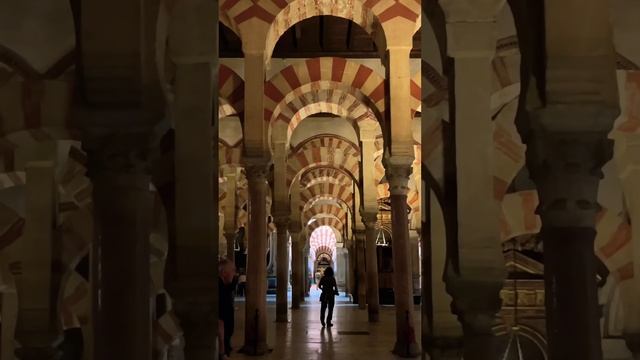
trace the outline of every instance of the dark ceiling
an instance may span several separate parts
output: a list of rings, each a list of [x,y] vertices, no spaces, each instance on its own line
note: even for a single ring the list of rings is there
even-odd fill
[[[301,21],[286,31],[276,45],[273,56],[275,58],[305,58],[323,56],[331,56],[353,58],[378,58],[379,54],[371,37],[358,25],[346,19],[330,16],[318,16]],[[224,25],[220,24],[219,50],[221,58],[235,58],[242,57],[241,41],[233,32]],[[414,47],[410,57],[420,58],[420,31],[418,31],[413,39]]]

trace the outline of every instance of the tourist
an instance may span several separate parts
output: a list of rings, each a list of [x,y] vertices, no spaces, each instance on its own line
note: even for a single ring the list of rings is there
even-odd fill
[[[238,279],[238,284],[237,295],[241,297],[245,297],[246,283],[246,274],[244,268],[240,268],[240,273]]]
[[[231,339],[234,329],[234,291],[236,284],[236,269],[234,263],[230,260],[224,258],[219,261],[218,267],[219,275],[219,314],[218,319],[220,359],[224,359],[229,356],[232,350],[231,343]]]
[[[331,267],[327,267],[324,271],[324,273],[319,283],[318,287],[322,292],[320,297],[321,305],[321,323],[324,328],[325,324],[325,312],[328,306],[329,310],[326,319],[326,327],[333,327],[332,320],[333,310],[335,303],[335,296],[338,295],[338,291],[337,284],[335,279],[333,270]]]

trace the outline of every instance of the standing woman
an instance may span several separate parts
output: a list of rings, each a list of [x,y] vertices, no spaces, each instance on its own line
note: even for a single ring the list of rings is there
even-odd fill
[[[324,273],[319,283],[318,287],[322,292],[320,297],[321,305],[321,323],[324,328],[325,324],[325,312],[328,305],[329,309],[326,324],[329,328],[333,326],[332,321],[333,310],[335,303],[335,297],[338,293],[337,283],[335,279],[333,270],[331,267],[327,267],[324,271]]]

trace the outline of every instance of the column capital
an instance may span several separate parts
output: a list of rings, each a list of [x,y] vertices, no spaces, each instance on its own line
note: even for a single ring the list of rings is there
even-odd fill
[[[504,6],[505,0],[441,0],[440,4],[445,14],[447,31],[447,49],[449,55],[456,58],[493,57],[496,49],[496,39],[497,35],[496,26],[496,17],[501,8]]]
[[[356,244],[360,243],[364,243],[364,242],[366,239],[366,233],[364,229],[355,229],[353,232],[353,234],[355,241]]]
[[[87,152],[88,158],[88,168],[87,175],[91,178],[109,174],[114,175],[150,175],[151,160],[152,132],[148,130],[132,132],[119,131],[105,132],[85,132],[83,139],[83,149]]]
[[[413,158],[407,157],[392,156],[383,158],[383,162],[385,169],[385,175],[389,185],[389,190],[392,195],[405,195],[409,192],[408,183],[413,169],[412,166]]]
[[[282,231],[286,232],[289,227],[290,219],[290,217],[288,213],[277,213],[273,214],[274,219],[273,221],[276,226],[278,232]]]
[[[618,113],[616,109],[592,105],[552,105],[532,113],[531,131],[526,138],[528,165],[533,180],[537,185],[540,202],[537,210],[546,226],[573,226],[594,227],[596,215],[600,208],[597,201],[599,181],[604,177],[601,169],[612,156],[613,146],[612,142],[607,136]]]
[[[245,167],[245,171],[246,177],[249,182],[266,182],[270,168],[270,163],[264,159],[246,158],[244,159]]]
[[[368,228],[372,227],[374,228],[377,223],[378,219],[378,213],[376,212],[362,211],[360,213],[363,224]]]

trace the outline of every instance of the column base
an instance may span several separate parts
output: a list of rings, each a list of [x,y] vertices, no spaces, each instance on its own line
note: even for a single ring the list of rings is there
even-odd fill
[[[401,341],[396,341],[394,348],[392,353],[400,357],[407,358],[413,358],[417,357],[422,354],[419,345],[415,342],[411,343],[405,340]]]
[[[278,323],[288,323],[288,315],[286,314],[278,314],[277,313],[275,322]]]

